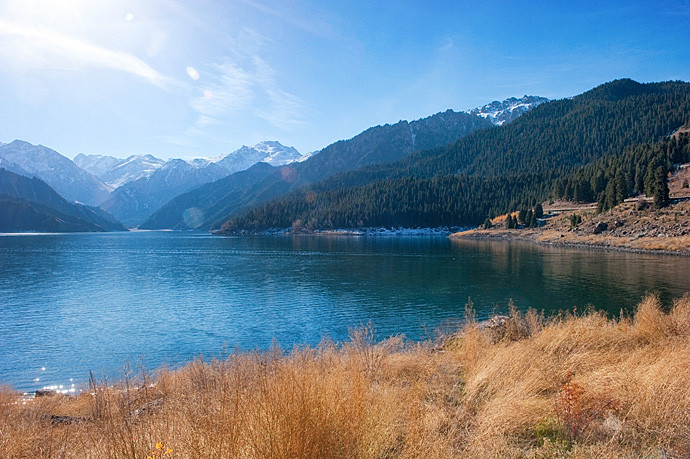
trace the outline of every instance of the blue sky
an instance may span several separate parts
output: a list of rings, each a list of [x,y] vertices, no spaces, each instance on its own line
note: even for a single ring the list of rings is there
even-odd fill
[[[78,153],[120,156],[150,153],[163,158],[214,157],[263,140],[277,140],[304,153],[317,150],[337,140],[350,138],[370,126],[420,118],[448,109],[464,110],[496,100],[527,94],[558,98],[573,96],[607,81],[628,76],[638,81],[690,80],[690,0],[598,2],[522,1],[326,1],[192,0],[188,1],[140,0],[0,0],[0,143],[18,138],[48,146],[72,158]]]

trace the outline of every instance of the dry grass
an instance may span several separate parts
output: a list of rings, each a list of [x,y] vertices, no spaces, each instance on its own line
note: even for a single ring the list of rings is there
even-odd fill
[[[144,376],[112,386],[102,383],[94,385],[89,392],[76,397],[41,397],[23,405],[19,395],[8,389],[0,390],[0,457],[127,457],[294,458],[349,457],[374,458],[397,457],[649,457],[690,458],[690,295],[676,301],[668,314],[663,312],[656,296],[644,299],[634,317],[612,320],[593,311],[581,316],[565,315],[547,320],[533,311],[523,315],[513,309],[510,317],[499,326],[487,328],[472,322],[459,334],[445,337],[442,345],[406,343],[398,337],[374,344],[370,326],[353,331],[350,341],[341,346],[326,343],[318,348],[234,355],[223,361],[195,361],[178,371],[160,371],[152,380]]]

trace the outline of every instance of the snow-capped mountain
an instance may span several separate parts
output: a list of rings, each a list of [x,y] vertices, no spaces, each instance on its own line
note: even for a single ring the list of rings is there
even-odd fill
[[[286,147],[276,141],[265,141],[259,143],[253,147],[255,149],[266,154],[265,158],[260,161],[265,162],[273,166],[282,166],[296,161],[301,162],[305,160],[308,155],[303,155],[293,147]]]
[[[36,176],[51,186],[61,195],[67,199],[90,205],[97,205],[108,196],[110,191],[109,187],[97,178],[88,173],[79,167],[70,159],[51,149],[41,145],[34,145],[21,140],[16,140],[8,144],[0,145],[0,157],[22,169],[28,175]]]
[[[75,157],[74,162],[88,172],[94,175],[113,188],[117,188],[125,184],[143,177],[148,177],[167,162],[151,155],[133,155],[125,159],[99,155],[86,155],[80,154]]]
[[[265,162],[273,166],[280,166],[306,159],[293,147],[287,147],[276,141],[264,141],[257,144],[253,147],[243,146],[239,149],[231,153],[211,161],[228,171],[228,175],[232,173],[247,169],[258,162]]]
[[[126,224],[135,225],[140,223],[167,201],[178,195],[204,184],[220,179],[228,175],[224,169],[212,162],[203,167],[197,167],[189,162],[179,159],[172,159],[156,170],[149,177],[143,177],[125,184],[117,188],[106,201],[102,203],[101,207],[109,212]]]
[[[133,172],[129,175],[120,175],[121,185],[100,205],[126,224],[134,225],[139,224],[166,202],[178,195],[197,187],[249,168],[260,161],[276,166],[284,165],[304,157],[294,148],[284,146],[276,141],[265,141],[251,147],[244,146],[234,152],[214,158],[197,158],[189,161],[174,159],[165,162],[149,155],[137,157],[132,157],[108,171],[100,172],[102,178],[115,186],[115,173],[131,166]],[[136,173],[142,174],[132,181]],[[83,157],[80,161],[85,161],[90,157]],[[144,165],[149,165],[147,173]]]
[[[149,177],[155,172],[164,166],[168,166],[168,172],[178,168],[182,171],[189,172],[193,169],[204,169],[215,164],[207,176],[216,176],[220,170],[227,175],[246,169],[259,162],[265,162],[274,166],[280,166],[306,159],[310,155],[302,155],[293,147],[286,147],[276,141],[263,141],[252,147],[244,146],[233,152],[213,158],[197,158],[187,161],[177,159],[166,161],[150,155],[139,155],[131,156],[125,159],[101,155],[89,155],[79,154],[74,159],[75,164],[101,180],[101,181],[115,189],[130,182]],[[202,178],[205,174],[194,174]]]
[[[87,155],[79,153],[73,160],[76,165],[93,175],[100,178],[104,174],[124,162],[124,159],[110,156],[98,155]]]
[[[482,117],[487,119],[495,125],[502,125],[512,121],[528,111],[541,104],[550,100],[546,98],[537,96],[528,96],[526,95],[520,98],[511,97],[501,102],[494,101],[481,107],[478,107],[467,111],[468,113]]]

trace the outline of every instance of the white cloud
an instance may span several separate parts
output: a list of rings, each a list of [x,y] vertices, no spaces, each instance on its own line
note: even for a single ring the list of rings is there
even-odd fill
[[[192,108],[199,113],[200,119],[208,122],[210,118],[221,118],[248,107],[254,96],[254,79],[250,73],[231,63],[215,66],[213,73],[203,79],[209,82],[202,86],[201,95],[191,101]]]
[[[0,55],[10,60],[9,65],[22,65],[28,68],[80,68],[87,66],[112,69],[126,72],[141,78],[160,88],[167,88],[176,83],[174,79],[168,77],[155,70],[145,62],[131,54],[102,47],[44,28],[38,28],[16,24],[0,19],[0,35],[18,38],[14,43],[5,43],[0,49]]]
[[[277,88],[267,88],[266,93],[270,103],[265,109],[256,109],[255,114],[259,117],[267,121],[274,126],[284,130],[288,130],[295,127],[304,125],[303,116],[305,108],[303,104],[299,98],[289,93]]]
[[[233,61],[213,67],[209,73],[202,76],[199,81],[205,83],[199,87],[200,95],[191,100],[191,106],[199,115],[195,124],[195,128],[202,129],[213,124],[228,124],[236,117],[255,116],[280,129],[287,130],[303,124],[304,104],[298,97],[280,88],[275,79],[275,72],[267,63],[257,56],[243,59],[239,58],[245,65],[241,66]]]

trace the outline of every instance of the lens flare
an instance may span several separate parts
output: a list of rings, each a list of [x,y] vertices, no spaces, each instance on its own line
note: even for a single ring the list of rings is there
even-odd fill
[[[199,80],[200,76],[199,72],[193,67],[189,66],[186,68],[186,72],[191,79],[195,80]]]
[[[204,219],[204,213],[201,209],[194,207],[186,209],[183,213],[183,218],[187,227],[192,228],[196,228],[203,223]]]
[[[297,179],[297,172],[293,167],[287,166],[283,166],[280,171],[282,180],[286,182],[287,183],[294,183]]]

